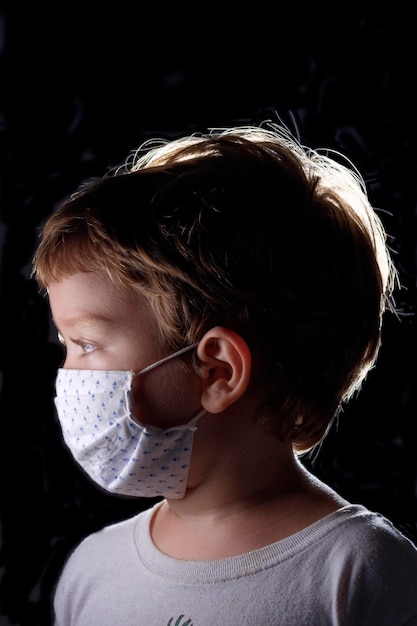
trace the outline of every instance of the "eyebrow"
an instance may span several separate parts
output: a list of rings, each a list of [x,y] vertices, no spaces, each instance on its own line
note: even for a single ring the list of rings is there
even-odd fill
[[[77,325],[86,326],[108,326],[112,324],[113,320],[105,316],[97,315],[92,316],[88,315],[82,315],[78,316],[63,318],[60,322],[68,328],[72,328]],[[53,319],[54,324],[58,328],[55,319]]]

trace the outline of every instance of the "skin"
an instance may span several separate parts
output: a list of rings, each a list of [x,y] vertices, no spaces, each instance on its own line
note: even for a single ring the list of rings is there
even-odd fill
[[[182,500],[164,500],[154,515],[151,529],[153,541],[163,552],[177,558],[204,560],[224,558],[253,550],[293,534],[348,503],[304,468],[294,455],[291,445],[281,442],[256,423],[257,399],[248,390],[251,372],[251,353],[242,338],[229,329],[217,327],[210,330],[200,341],[197,349],[200,365],[199,372],[186,373],[174,359],[134,380],[134,414],[141,422],[165,428],[189,422],[203,407],[206,412],[200,419],[195,435],[187,493]],[[120,369],[138,371],[168,355],[158,335],[158,324],[146,300],[111,282],[107,275],[96,273],[78,273],[48,286],[49,301],[53,319],[67,354],[62,367],[76,369]]]

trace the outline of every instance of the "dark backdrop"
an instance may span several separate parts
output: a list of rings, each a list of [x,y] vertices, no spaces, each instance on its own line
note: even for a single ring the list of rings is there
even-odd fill
[[[417,543],[416,380],[416,193],[416,32],[413,2],[401,0],[391,3],[354,2],[262,3],[262,8],[233,8],[226,3],[186,9],[154,3],[149,7],[140,2],[54,3],[47,8],[36,2],[26,4],[15,0],[0,8],[0,165],[1,324],[0,473],[1,479],[0,624],[49,626],[52,590],[65,557],[82,537],[103,525],[128,516],[149,505],[149,501],[122,499],[100,493],[77,469],[63,445],[52,402],[55,373],[62,355],[50,331],[47,303],[30,278],[30,263],[41,222],[79,182],[119,163],[146,138],[272,118],[283,121],[309,145],[330,147],[345,152],[364,174],[374,206],[380,207],[404,286],[396,301],[404,314],[387,318],[379,366],[370,375],[359,398],[351,403],[310,467],[348,498],[383,513]]]

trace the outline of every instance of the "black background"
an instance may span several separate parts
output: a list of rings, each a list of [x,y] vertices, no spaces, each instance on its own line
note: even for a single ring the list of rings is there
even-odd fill
[[[146,138],[269,119],[281,120],[312,147],[330,147],[345,153],[364,174],[373,204],[381,210],[404,287],[396,298],[403,315],[387,317],[379,363],[366,382],[360,396],[347,407],[337,427],[332,430],[315,461],[307,461],[314,471],[351,500],[381,512],[417,544],[416,361],[416,260],[417,240],[416,205],[416,25],[413,2],[401,0],[389,4],[366,2],[256,3],[248,8],[227,3],[189,7],[124,1],[40,4],[15,1],[0,6],[0,154],[1,162],[0,211],[1,331],[0,466],[1,487],[0,624],[49,626],[53,586],[66,555],[82,537],[105,524],[127,517],[151,503],[104,495],[81,474],[62,443],[52,401],[55,372],[63,357],[50,331],[47,302],[30,279],[30,264],[41,222],[78,183],[119,163]]]

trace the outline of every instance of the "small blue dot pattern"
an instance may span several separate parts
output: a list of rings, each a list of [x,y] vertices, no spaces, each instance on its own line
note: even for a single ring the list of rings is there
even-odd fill
[[[65,442],[76,460],[93,481],[108,491],[130,496],[145,497],[161,496],[177,499],[185,495],[195,426],[187,425],[164,430],[141,424],[131,412],[131,394],[133,371],[80,370],[59,369],[57,374],[55,403]]]

